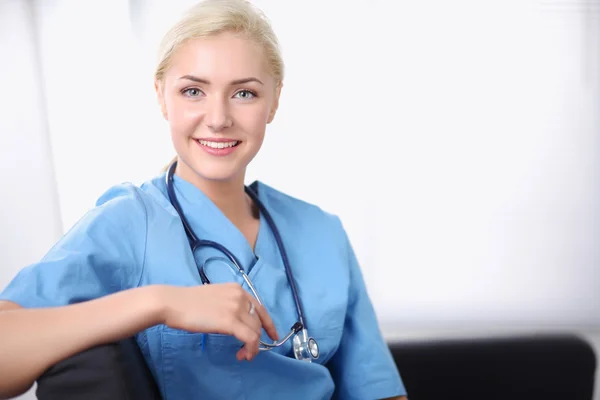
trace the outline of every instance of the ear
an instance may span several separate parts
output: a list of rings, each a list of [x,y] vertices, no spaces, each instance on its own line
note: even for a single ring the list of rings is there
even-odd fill
[[[275,94],[272,107],[269,116],[267,123],[270,124],[273,120],[278,109],[280,96],[283,84],[284,83],[280,82],[275,90]]]
[[[167,119],[168,121],[168,115],[164,98],[164,85],[162,82],[158,81],[156,81],[156,79],[154,84],[158,102],[161,110],[161,112],[166,121]]]

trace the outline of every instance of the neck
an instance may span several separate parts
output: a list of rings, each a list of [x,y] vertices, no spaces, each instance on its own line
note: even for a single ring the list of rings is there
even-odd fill
[[[183,179],[191,183],[203,192],[223,213],[233,224],[237,226],[244,225],[249,218],[255,218],[254,208],[252,202],[245,193],[244,180],[244,171],[234,178],[225,181],[205,179],[197,174],[190,168],[182,162],[178,162],[175,173]]]

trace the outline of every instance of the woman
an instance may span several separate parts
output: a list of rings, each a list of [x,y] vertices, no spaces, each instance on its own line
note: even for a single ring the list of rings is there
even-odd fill
[[[349,240],[338,218],[259,182],[245,188],[245,169],[260,149],[267,124],[274,119],[283,82],[283,65],[275,36],[262,14],[243,0],[208,0],[191,9],[165,36],[154,81],[162,113],[169,124],[177,157],[165,173],[138,187],[124,183],[108,190],[85,216],[38,263],[23,269],[0,295],[0,397],[10,397],[26,391],[44,370],[58,361],[90,347],[134,335],[165,399],[215,398],[344,398],[370,399],[405,396],[405,390],[381,333]],[[247,281],[236,271],[241,268],[248,274]],[[285,337],[289,339],[277,346],[272,343]]]

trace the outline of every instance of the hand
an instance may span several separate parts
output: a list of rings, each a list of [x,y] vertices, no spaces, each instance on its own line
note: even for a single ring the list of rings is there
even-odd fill
[[[162,306],[161,320],[169,327],[193,332],[226,334],[234,336],[245,344],[239,351],[236,356],[238,360],[251,360],[257,355],[262,327],[272,340],[278,340],[278,336],[273,322],[263,306],[237,283],[226,283],[224,284],[212,284],[190,287],[161,286],[160,299]],[[254,313],[250,313],[252,303],[254,307]]]

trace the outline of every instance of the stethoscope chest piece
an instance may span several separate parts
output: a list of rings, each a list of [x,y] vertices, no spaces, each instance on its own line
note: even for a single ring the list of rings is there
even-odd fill
[[[307,330],[303,329],[299,333],[294,336],[293,341],[293,349],[295,358],[299,360],[306,361],[312,361],[312,359],[317,359],[319,356],[319,350],[318,345],[315,339],[311,337],[308,337]]]

